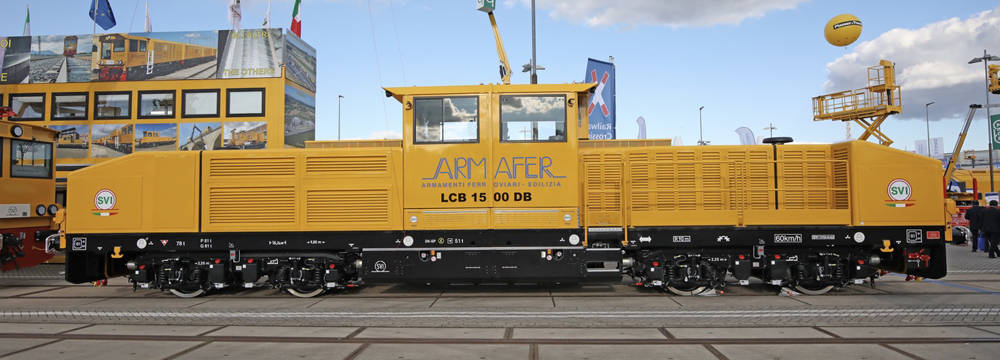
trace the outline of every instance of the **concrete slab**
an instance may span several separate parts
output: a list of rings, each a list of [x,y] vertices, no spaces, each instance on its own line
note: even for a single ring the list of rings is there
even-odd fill
[[[26,294],[38,292],[43,292],[49,290],[57,289],[57,287],[30,286],[17,286],[15,287],[4,287],[0,288],[0,297],[12,297],[21,295]]]
[[[55,334],[88,326],[85,324],[69,324],[47,323],[0,323],[0,333],[8,333],[12,334],[16,333],[23,334]]]
[[[540,360],[553,359],[651,359],[674,360],[714,360],[718,358],[702,346],[698,345],[539,345],[538,350]]]
[[[323,299],[309,298],[297,298],[284,294],[283,298],[215,298],[209,297],[208,301],[191,306],[192,309],[305,309],[321,301]]]
[[[309,307],[312,309],[336,309],[340,308],[347,309],[357,309],[361,308],[368,309],[383,309],[406,308],[430,308],[437,298],[390,298],[368,297],[364,298],[356,297],[334,297],[332,298],[325,298]]]
[[[812,328],[806,327],[769,327],[765,328],[666,328],[673,336],[679,339],[754,339],[761,338],[776,339],[795,338],[799,339],[806,338],[832,338],[831,336]]]
[[[1000,334],[1000,326],[977,326],[977,328],[987,331]]]
[[[889,344],[899,349],[919,356],[925,359],[995,359],[1000,350],[1000,344],[996,343],[965,343],[963,344]]]
[[[345,338],[358,329],[355,327],[293,327],[271,326],[228,326],[224,328],[207,334],[204,336],[225,336],[248,337],[303,337],[326,338]]]
[[[136,341],[114,340],[64,340],[20,353],[15,357],[26,359],[136,359],[166,358],[200,344],[200,342],[192,341]]]
[[[960,288],[960,287],[949,286],[945,284],[935,283],[927,281],[922,281],[918,282],[879,282],[876,285],[879,290],[886,291],[895,294],[928,293],[971,293],[976,292],[973,290]]]
[[[36,294],[32,294],[24,296],[33,298],[58,297],[88,298],[98,298],[145,297],[150,295],[154,292],[147,290],[136,290],[135,292],[131,286],[106,286],[102,287],[86,286],[72,286],[70,287],[64,287]]]
[[[103,299],[97,298],[68,298],[46,299],[24,298],[6,298],[0,300],[0,309],[6,309],[10,310],[21,309],[30,309],[34,310],[43,309],[69,309],[101,301]]]
[[[0,343],[0,357],[15,352],[23,350],[46,343],[57,341],[56,339],[6,339]]]
[[[284,343],[252,342],[213,342],[205,346],[194,350],[175,359],[221,359],[225,358],[234,359],[342,359],[358,348],[361,344],[313,343],[298,343],[291,345]]]
[[[529,359],[530,345],[485,345],[429,344],[373,344],[361,352],[355,359],[362,360],[373,359],[422,360],[459,359],[499,360],[514,359]]]
[[[968,327],[956,326],[929,326],[925,327],[913,326],[894,326],[892,327],[821,327],[825,330],[845,338],[1000,338],[1000,335]]]
[[[448,296],[452,297],[459,296],[486,296],[493,297],[522,296],[550,296],[550,290],[548,286],[534,285],[519,285],[497,284],[485,284],[481,285],[451,285],[444,289],[440,296]]]
[[[985,290],[985,291],[996,292],[1000,291],[1000,284],[996,281],[951,281],[949,283],[966,287]]]
[[[653,328],[515,328],[513,332],[512,338],[517,339],[622,339],[652,339],[663,340],[667,338],[657,329]]]
[[[796,300],[812,305],[823,306],[877,306],[900,305],[928,305],[926,301],[909,295],[905,295],[883,294],[884,295],[868,295],[834,296],[827,295],[815,296],[810,296],[804,295],[795,297]]]
[[[753,306],[776,307],[799,307],[807,305],[792,298],[779,296],[776,294],[769,296],[725,296],[727,295],[713,297],[691,296],[674,296],[670,298],[684,307],[700,308],[703,307],[749,307]]]
[[[941,281],[1000,281],[1000,273],[950,273],[945,277],[939,280]]]
[[[218,326],[179,326],[157,325],[120,325],[96,325],[69,332],[67,334],[82,335],[133,335],[156,336],[196,336],[218,328]]]
[[[512,297],[463,297],[461,298],[441,298],[436,301],[432,307],[436,309],[439,308],[554,308],[553,298],[547,297],[518,298]]]
[[[878,345],[870,344],[834,345],[813,344],[808,346],[798,345],[715,345],[713,346],[729,359],[759,360],[810,359],[817,358],[821,354],[823,359],[856,359],[907,360],[912,359],[900,353]]]
[[[399,328],[373,327],[365,329],[354,338],[380,338],[403,339],[503,339],[506,328]]]
[[[558,285],[550,287],[550,293],[554,295],[579,296],[586,296],[590,295],[599,296],[623,295],[634,296],[645,295],[658,296],[663,295],[660,291],[653,289],[642,287],[638,287],[632,284],[577,284],[575,285]]]
[[[204,297],[187,299],[175,297],[169,298],[113,298],[78,306],[78,308],[85,309],[99,309],[114,310],[137,309],[149,310],[152,309],[173,309],[188,308],[206,302],[211,301],[211,298]]]
[[[553,297],[557,308],[573,308],[604,309],[620,307],[631,308],[680,308],[680,305],[670,297],[664,296],[660,297],[645,296],[641,297]]]
[[[995,306],[1000,300],[999,294],[985,293],[972,293],[970,294],[939,294],[917,295],[910,295],[914,298],[924,302],[927,305],[933,305],[937,304],[944,305],[974,305]]]

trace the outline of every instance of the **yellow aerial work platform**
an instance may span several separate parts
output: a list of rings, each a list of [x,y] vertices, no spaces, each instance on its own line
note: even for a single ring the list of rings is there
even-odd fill
[[[989,91],[994,94],[1000,94],[1000,77],[998,77],[998,72],[1000,72],[1000,66],[996,65],[989,65],[988,69]]]
[[[853,121],[860,125],[865,131],[857,140],[867,140],[870,136],[874,135],[882,145],[890,145],[893,141],[878,128],[890,115],[901,112],[900,87],[895,84],[894,64],[887,60],[881,60],[878,66],[868,68],[868,86],[860,89],[839,92],[818,96],[813,98],[814,121],[828,120],[841,121]]]

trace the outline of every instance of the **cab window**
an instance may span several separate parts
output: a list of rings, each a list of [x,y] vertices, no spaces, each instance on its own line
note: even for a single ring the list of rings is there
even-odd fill
[[[501,96],[501,112],[500,116],[501,128],[501,142],[566,142],[566,97],[562,95],[530,96],[510,95],[512,96]]]
[[[52,174],[52,143],[11,139],[10,154],[10,177],[35,178],[50,178]]]
[[[123,39],[113,40],[114,48],[114,52],[124,52],[125,50],[125,40]]]
[[[105,42],[101,44],[101,57],[103,60],[107,60],[111,59],[112,44],[108,42]]]
[[[479,141],[478,97],[445,97],[443,98],[423,98],[415,99],[414,120],[414,143],[418,144],[439,143],[475,143]]]

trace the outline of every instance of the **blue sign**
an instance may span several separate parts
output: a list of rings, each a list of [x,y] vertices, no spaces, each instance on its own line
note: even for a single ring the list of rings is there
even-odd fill
[[[589,140],[616,139],[615,72],[615,67],[613,63],[588,58],[587,70],[584,82],[599,84],[591,98],[587,110],[589,121]]]

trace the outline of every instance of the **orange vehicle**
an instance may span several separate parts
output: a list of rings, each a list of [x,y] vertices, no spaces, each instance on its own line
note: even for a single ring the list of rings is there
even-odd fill
[[[267,135],[267,129],[266,124],[263,124],[250,129],[237,131],[238,130],[231,130],[231,137],[227,143],[225,148],[240,149],[258,149],[266,147]]]
[[[126,154],[131,153],[134,140],[134,126],[130,124],[127,124],[118,129],[113,130],[109,135],[94,140],[94,144],[101,145]]]
[[[6,271],[34,266],[51,259],[53,255],[47,252],[46,240],[51,235],[56,234],[53,219],[61,209],[55,200],[54,145],[59,132],[43,127],[0,120],[0,189],[0,269]],[[0,117],[6,117],[10,110],[3,107],[0,111]]]
[[[103,81],[115,81],[138,80],[172,73],[178,70],[211,61],[216,59],[217,49],[211,47],[182,43],[126,34],[109,34],[99,36],[99,53],[95,55],[99,72],[99,78]]]

